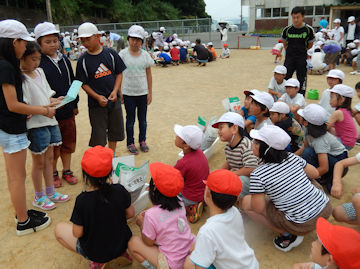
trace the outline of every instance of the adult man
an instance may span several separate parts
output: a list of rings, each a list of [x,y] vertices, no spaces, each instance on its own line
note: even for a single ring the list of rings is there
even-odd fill
[[[221,27],[220,31],[221,35],[221,42],[223,50],[223,52],[225,51],[224,44],[226,44],[228,39],[228,31],[225,24],[222,24]]]
[[[284,45],[286,49],[286,56],[284,65],[286,66],[287,70],[286,80],[293,76],[294,71],[296,71],[296,76],[300,83],[300,88],[299,93],[305,95],[306,89],[306,85],[307,67],[306,69],[307,50],[311,48],[313,44],[314,40],[314,31],[312,27],[304,23],[304,19],[305,11],[303,7],[294,7],[291,13],[292,17],[293,24],[284,28],[282,34],[282,38]]]
[[[346,37],[346,45],[349,43],[353,42],[354,40],[359,38],[360,31],[360,27],[355,23],[355,18],[354,16],[350,16],[348,19],[348,25],[345,26],[344,31],[347,36]]]
[[[125,45],[122,37],[119,35],[115,33],[109,32],[111,31],[106,31],[105,33],[106,35],[109,39],[112,44],[112,47],[118,52],[126,47],[125,46]]]

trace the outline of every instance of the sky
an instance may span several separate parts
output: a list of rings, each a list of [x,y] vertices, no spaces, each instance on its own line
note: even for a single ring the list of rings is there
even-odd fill
[[[205,0],[206,6],[206,12],[210,15],[211,15],[213,19],[218,20],[232,18],[240,18],[240,0]],[[243,16],[247,17],[248,15],[248,8],[243,6]]]

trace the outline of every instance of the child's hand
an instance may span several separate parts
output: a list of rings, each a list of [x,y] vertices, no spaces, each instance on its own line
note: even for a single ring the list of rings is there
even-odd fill
[[[43,115],[49,118],[54,118],[52,117],[56,114],[56,110],[55,107],[51,106],[51,104],[47,106],[45,106],[43,107],[47,109],[46,110]]]
[[[26,119],[29,120],[32,116],[33,115],[27,115]]]
[[[79,112],[78,108],[74,108],[73,112],[75,116],[79,114]]]
[[[102,107],[106,107],[108,102],[108,99],[105,97],[101,95],[100,94],[97,100],[100,106]]]
[[[149,93],[147,96],[147,105],[150,105],[152,101],[152,94]]]
[[[338,182],[334,182],[333,186],[332,184],[331,192],[331,196],[333,196],[335,198],[340,199],[342,197],[343,193],[343,188],[342,184]]]
[[[136,224],[140,227],[142,227],[144,219],[145,213],[147,211],[142,211],[136,218]]]
[[[124,98],[122,93],[120,93],[120,98],[121,104],[124,104]]]
[[[117,91],[113,91],[113,93],[112,91],[108,99],[109,101],[114,102],[117,100]]]

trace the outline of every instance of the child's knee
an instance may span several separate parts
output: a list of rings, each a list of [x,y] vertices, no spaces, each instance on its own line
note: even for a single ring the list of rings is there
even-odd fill
[[[358,195],[354,195],[352,199],[352,203],[355,209],[355,210],[359,210],[360,208],[360,196]]]
[[[54,234],[57,240],[61,239],[63,236],[64,231],[65,227],[66,224],[67,226],[67,223],[63,222],[61,222],[57,224],[54,229]]]
[[[241,206],[243,210],[247,213],[247,212],[251,211],[251,195],[247,195],[242,198]]]
[[[139,236],[132,236],[129,241],[128,244],[128,248],[130,251],[134,251],[141,243],[142,240],[141,239]]]
[[[335,207],[332,212],[332,214],[335,220],[341,222],[345,220],[345,211],[342,205]]]

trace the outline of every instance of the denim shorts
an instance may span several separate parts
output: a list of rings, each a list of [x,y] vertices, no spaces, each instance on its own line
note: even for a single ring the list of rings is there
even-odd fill
[[[89,260],[89,259],[86,255],[84,251],[81,247],[79,240],[77,240],[76,245],[76,252],[85,258],[85,259]]]
[[[347,216],[350,220],[356,220],[357,218],[356,210],[355,209],[352,203],[345,203],[342,205],[344,208],[345,212]],[[357,193],[354,195],[359,196],[360,196],[360,193]]]
[[[60,130],[57,124],[54,126],[47,126],[43,127],[35,128],[28,130],[28,139],[29,139],[31,143],[29,147],[30,151],[35,154],[41,154],[45,152],[49,146],[56,146],[61,145],[62,141]]]
[[[30,143],[26,135],[26,133],[20,134],[9,134],[0,129],[0,145],[3,149],[3,152],[9,154],[16,153],[29,147]]]

